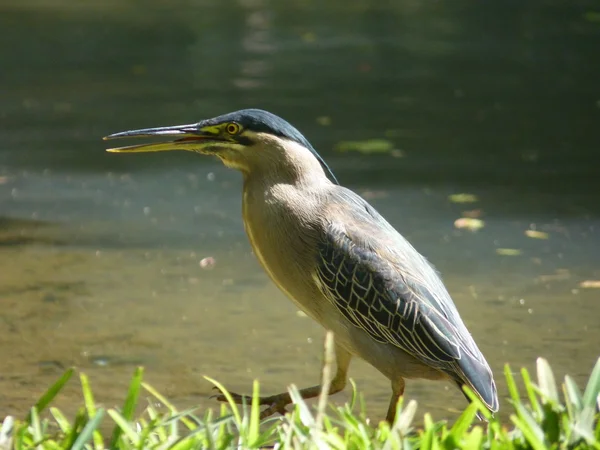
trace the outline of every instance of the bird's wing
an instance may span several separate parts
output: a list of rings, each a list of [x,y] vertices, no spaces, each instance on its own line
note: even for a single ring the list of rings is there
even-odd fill
[[[427,365],[438,369],[450,375],[460,384],[467,383],[478,393],[491,410],[497,410],[496,390],[491,370],[463,323],[446,289],[432,266],[364,200],[346,189],[337,188],[335,201],[331,203],[335,209],[327,214],[326,227],[319,244],[317,271],[318,284],[325,295],[353,325],[361,328],[377,341],[397,346]]]

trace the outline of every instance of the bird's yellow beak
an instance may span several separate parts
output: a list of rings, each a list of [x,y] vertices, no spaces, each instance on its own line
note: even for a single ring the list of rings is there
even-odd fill
[[[112,134],[103,138],[103,140],[107,140],[125,138],[150,137],[171,136],[177,136],[179,138],[171,141],[148,143],[107,149],[108,152],[124,153],[141,152],[152,152],[176,150],[198,151],[216,141],[221,142],[225,140],[211,127],[198,128],[198,124],[190,124],[167,127],[150,128],[120,132]]]

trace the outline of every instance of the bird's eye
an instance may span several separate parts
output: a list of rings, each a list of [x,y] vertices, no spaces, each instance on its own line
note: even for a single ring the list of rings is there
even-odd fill
[[[236,124],[238,123],[231,123],[227,124],[226,129],[227,133],[234,135],[239,133],[241,129],[240,125]]]

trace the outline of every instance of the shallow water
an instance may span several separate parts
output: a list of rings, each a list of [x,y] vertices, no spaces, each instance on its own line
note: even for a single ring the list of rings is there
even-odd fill
[[[113,155],[104,153],[103,135],[128,128],[185,123],[241,107],[258,106],[275,111],[299,126],[326,158],[342,183],[361,193],[439,269],[467,325],[494,370],[503,404],[508,396],[502,374],[504,364],[533,369],[538,356],[548,357],[558,377],[569,372],[581,386],[599,354],[600,290],[581,286],[581,282],[600,279],[600,228],[596,155],[600,138],[593,132],[598,116],[597,63],[590,41],[599,43],[600,25],[585,20],[586,1],[563,6],[549,1],[544,14],[519,6],[424,7],[405,1],[393,7],[325,8],[336,19],[328,21],[315,7],[290,6],[285,12],[263,1],[238,2],[233,21],[226,20],[231,10],[199,2],[183,3],[189,14],[112,5],[93,10],[48,5],[43,17],[22,5],[1,6],[0,23],[16,44],[1,44],[14,63],[0,77],[7,89],[0,110],[0,252],[1,413],[24,413],[38,395],[70,365],[88,373],[100,401],[112,405],[121,401],[134,366],[145,365],[148,381],[180,405],[214,406],[206,374],[235,391],[247,392],[256,376],[266,392],[280,392],[289,382],[306,385],[318,381],[323,331],[300,313],[270,282],[253,257],[241,224],[241,177],[212,160],[189,154]],[[449,384],[411,381],[406,394],[439,417],[451,418],[465,405],[461,394]],[[387,380],[358,360],[350,368],[373,418],[382,417],[390,395]],[[375,138],[390,139],[397,152],[373,155],[334,152],[336,142]],[[453,222],[467,211],[480,215],[486,226],[477,232],[456,229]],[[476,203],[454,204],[448,196],[465,191],[475,195]],[[78,387],[73,382],[60,403],[72,408]],[[524,234],[529,228],[547,233],[549,239],[534,239]],[[499,255],[498,249],[519,249],[519,255]],[[10,24],[30,23],[29,31]]]

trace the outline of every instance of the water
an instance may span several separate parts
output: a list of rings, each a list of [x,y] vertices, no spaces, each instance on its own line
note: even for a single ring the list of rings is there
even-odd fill
[[[495,373],[503,406],[507,400],[502,365],[534,369],[536,356],[548,357],[558,377],[568,372],[582,385],[598,355],[600,305],[598,289],[580,287],[582,282],[600,279],[600,231],[597,165],[600,63],[595,53],[600,42],[600,24],[593,21],[594,2],[544,2],[533,7],[515,2],[428,4],[406,1],[375,6],[365,2],[316,4],[248,0],[230,3],[172,2],[168,8],[158,2],[90,4],[5,2],[0,8],[4,67],[0,74],[0,290],[3,375],[0,379],[1,413],[24,413],[50,383],[71,365],[89,374],[99,400],[111,406],[121,401],[134,366],[145,365],[148,381],[179,405],[215,406],[205,374],[218,379],[234,391],[247,392],[256,376],[267,393],[280,392],[291,381],[303,386],[318,381],[323,331],[274,288],[253,257],[241,221],[241,176],[210,159],[188,154],[113,155],[104,153],[103,135],[126,129],[191,122],[242,107],[262,107],[282,115],[300,128],[331,165],[341,182],[362,194],[438,267],[463,317]],[[453,418],[465,403],[459,391],[442,383],[411,381],[406,394],[437,417]],[[382,418],[390,395],[387,381],[367,365],[356,360],[350,369],[374,418]],[[388,139],[397,151],[387,154],[340,153],[333,149],[340,141]],[[486,227],[477,232],[456,229],[453,224],[466,211],[477,210]],[[58,403],[68,410],[76,405],[78,385],[73,382]],[[475,194],[477,203],[455,204],[447,197],[460,192]],[[534,239],[523,234],[530,229],[546,232],[550,239]],[[504,248],[520,250],[519,255],[498,255]]]

